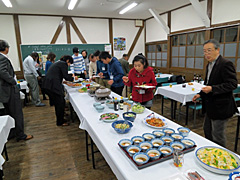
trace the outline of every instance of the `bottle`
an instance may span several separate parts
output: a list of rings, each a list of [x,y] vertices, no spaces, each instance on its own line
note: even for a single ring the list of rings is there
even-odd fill
[[[118,102],[116,97],[114,100],[114,110],[117,111],[118,111],[119,107],[118,106]]]
[[[185,73],[183,76],[183,83],[185,83],[186,82]]]
[[[123,102],[123,98],[122,96],[119,104],[119,109],[122,110],[123,110],[123,106],[124,100]]]
[[[199,77],[199,83],[201,83],[202,79],[200,74]]]
[[[194,72],[193,82],[197,81],[196,80],[196,74]]]
[[[157,70],[155,68],[154,70],[154,74],[156,75],[157,74]]]
[[[198,84],[199,80],[199,75],[197,73],[195,82],[197,82]]]
[[[160,69],[158,69],[158,77],[160,77]]]

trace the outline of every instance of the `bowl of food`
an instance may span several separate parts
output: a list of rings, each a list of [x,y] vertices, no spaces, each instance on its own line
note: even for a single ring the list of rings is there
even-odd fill
[[[132,145],[134,143],[129,139],[123,139],[119,141],[119,145],[123,148],[125,149]]]
[[[170,128],[167,128],[163,129],[163,131],[164,132],[166,136],[170,136],[171,134],[175,133],[175,130]]]
[[[95,106],[95,109],[99,112],[97,113],[102,113],[103,112],[105,107],[101,105],[97,106]]]
[[[165,136],[165,133],[161,130],[155,130],[157,131],[153,131],[152,134],[153,134],[157,137],[155,138],[162,138],[160,137]]]
[[[169,146],[161,146],[161,148],[160,146],[158,150],[162,153],[161,154],[164,156],[162,157],[170,155],[173,153],[173,148]]]
[[[147,163],[149,160],[150,159],[148,155],[144,153],[140,152],[138,153],[137,153],[133,156],[133,160],[139,165],[141,165]]]
[[[129,132],[133,126],[131,122],[123,120],[119,120],[112,123],[113,130],[114,129],[117,133],[124,134]]]
[[[138,145],[142,142],[146,140],[141,136],[135,136],[130,139],[132,140],[134,145]]]
[[[135,145],[130,145],[127,149],[128,154],[131,156],[132,156],[136,153],[137,153],[141,151],[141,148],[139,146]]]
[[[198,163],[203,167],[206,169],[215,173],[222,174],[230,174],[230,173],[238,170],[240,166],[240,160],[238,156],[234,153],[226,149],[225,149],[218,147],[210,146],[206,146],[198,149],[195,153],[196,158]]]
[[[116,113],[105,113],[100,116],[100,120],[104,121],[105,122],[112,122],[116,121],[119,117],[120,116]]]
[[[164,137],[160,137],[162,138],[160,139],[164,141],[166,145],[170,145],[170,143],[174,142],[174,139],[170,136],[162,136]]]
[[[140,114],[144,112],[145,108],[145,107],[140,104],[137,104],[132,106],[132,111],[138,114]]]
[[[152,148],[152,144],[149,142],[145,141],[139,144],[139,145],[143,152],[146,152],[147,150]]]
[[[184,138],[181,134],[177,133],[173,133],[172,135],[171,133],[171,137],[175,140],[173,141],[180,141]]]
[[[95,102],[97,103],[93,103],[93,107],[100,106],[102,104],[99,102]]]
[[[187,137],[190,132],[190,129],[185,127],[180,127],[177,129],[180,134],[185,137]]]
[[[171,147],[176,150],[182,151],[185,147],[183,143],[179,142],[172,142],[171,144],[170,142],[170,147]]]
[[[126,113],[122,113],[124,114],[122,115],[124,119],[132,122],[134,121],[136,117],[136,113],[134,112],[124,112]]]
[[[156,138],[157,139],[153,139],[151,142],[153,146],[153,148],[158,148],[163,145],[164,145],[165,142],[163,140]]]
[[[160,158],[161,154],[161,152],[159,150],[155,149],[150,149],[148,150],[147,150],[146,154],[147,152],[147,154],[150,158],[150,160],[155,160]]]
[[[113,100],[107,100],[105,103],[108,108],[110,109],[114,109],[114,104]]]
[[[146,140],[144,141],[150,141],[155,138],[155,135],[151,133],[145,133],[141,136]]]
[[[193,140],[189,139],[183,139],[180,141],[184,144],[185,148],[190,148],[194,146],[195,144],[195,142]]]

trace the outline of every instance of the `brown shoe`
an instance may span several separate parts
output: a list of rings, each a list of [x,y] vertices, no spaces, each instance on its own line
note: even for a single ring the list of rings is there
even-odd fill
[[[33,138],[33,135],[27,135],[26,138],[22,139],[18,139],[17,137],[17,142],[19,142],[21,140],[26,140],[24,141],[29,140]]]
[[[69,126],[69,123],[64,123],[60,126]]]

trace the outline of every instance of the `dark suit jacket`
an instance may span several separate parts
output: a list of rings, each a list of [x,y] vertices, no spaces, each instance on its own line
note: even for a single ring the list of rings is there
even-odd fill
[[[73,81],[73,77],[70,75],[68,75],[68,64],[64,61],[63,61],[60,60],[55,63],[52,64],[49,69],[43,82],[43,88],[48,90],[54,93],[64,96],[64,89],[62,84],[63,78],[68,81]]]
[[[129,73],[130,69],[129,66],[129,62],[124,59],[125,58],[123,58],[119,59],[119,60],[122,66],[123,71],[125,76]]]
[[[1,54],[0,55],[0,102],[5,103],[7,103],[8,102],[11,95],[11,88],[14,88],[14,91],[19,91],[17,85],[16,87],[16,82],[14,78],[15,75],[14,70],[11,63],[9,59]]]
[[[212,92],[211,92],[207,94],[201,91],[200,94],[203,101],[203,111],[207,113],[207,116],[211,119],[226,119],[232,117],[232,115],[238,112],[233,96],[233,90],[237,88],[238,84],[238,81],[237,81],[235,68],[232,62],[226,59],[225,59],[220,55],[216,61],[214,65],[210,75],[208,84],[205,83],[207,82],[208,64],[204,83],[206,85],[212,86]]]

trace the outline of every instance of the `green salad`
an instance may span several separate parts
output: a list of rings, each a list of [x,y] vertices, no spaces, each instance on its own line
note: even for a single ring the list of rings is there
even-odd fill
[[[103,114],[100,116],[102,120],[111,120],[116,119],[120,116],[118,114],[114,113],[106,113],[104,114]]]
[[[145,109],[145,107],[140,104],[135,104],[137,105],[132,106],[132,111],[138,114],[143,113]]]

